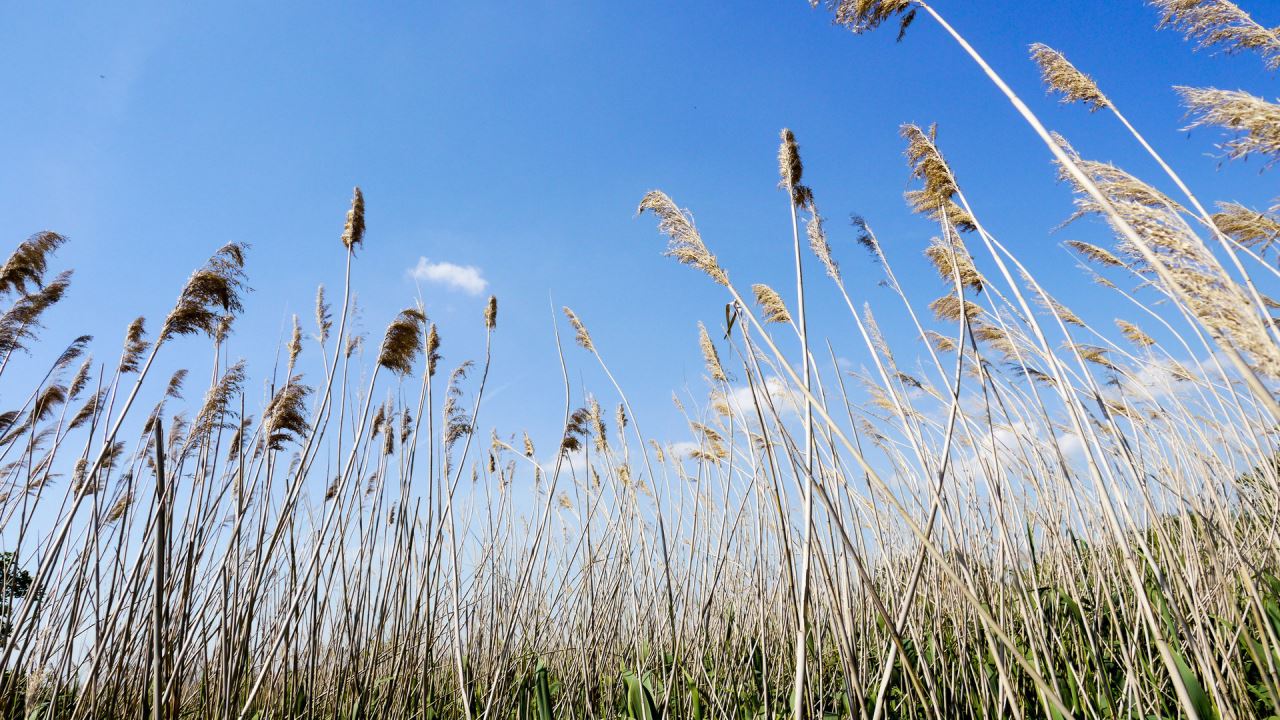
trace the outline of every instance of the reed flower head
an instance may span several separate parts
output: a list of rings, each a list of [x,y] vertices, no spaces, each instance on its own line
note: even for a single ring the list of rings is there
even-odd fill
[[[832,250],[825,231],[825,220],[817,211],[816,206],[810,204],[811,215],[806,224],[806,232],[811,250],[823,265],[829,277],[838,282],[841,278],[838,265],[834,258]]]
[[[912,171],[912,177],[923,181],[924,187],[918,190],[909,191],[904,195],[914,211],[962,231],[976,230],[975,220],[952,198],[959,192],[951,170],[936,144],[936,124],[926,131],[913,124],[901,126],[900,133],[907,142],[906,156]]]
[[[1043,80],[1049,90],[1062,94],[1062,103],[1082,102],[1090,106],[1091,112],[1108,107],[1111,103],[1102,93],[1093,79],[1079,70],[1060,52],[1040,43],[1031,45],[1031,56],[1041,69]]]
[[[1229,0],[1152,0],[1152,4],[1161,10],[1162,18],[1158,28],[1170,27],[1182,31],[1186,37],[1197,41],[1197,49],[1216,47],[1229,54],[1252,50],[1262,56],[1268,70],[1280,69],[1280,28],[1268,28],[1259,24],[1246,12]]]
[[[315,318],[317,330],[317,337],[321,344],[325,343],[329,336],[332,326],[331,309],[325,298],[325,289],[323,285],[319,285],[317,289],[315,305]]]
[[[1238,203],[1219,203],[1219,212],[1212,216],[1213,223],[1219,230],[1242,245],[1256,250],[1263,255],[1280,240],[1280,217],[1274,214],[1254,211]]]
[[[36,338],[36,331],[40,326],[41,318],[46,311],[61,301],[70,285],[71,271],[63,271],[52,281],[33,292],[21,294],[5,312],[0,315],[0,354],[8,354],[18,350],[25,350],[28,342]]]
[[[497,308],[497,303],[496,296],[491,295],[486,304],[484,315],[485,324],[487,329],[492,330],[496,328]]]
[[[423,349],[423,328],[426,322],[426,318],[423,312],[416,308],[405,308],[388,326],[379,352],[378,365],[404,376],[412,372],[412,366],[418,355]]]
[[[119,367],[119,373],[129,373],[138,371],[142,356],[151,345],[145,338],[145,318],[140,316],[132,321],[127,329],[123,352]]]
[[[301,335],[302,336],[298,315],[293,315],[293,326],[290,340],[287,347],[288,351],[288,370],[286,374],[291,374],[302,349]]]
[[[271,450],[281,450],[286,443],[299,440],[308,433],[309,427],[305,406],[306,399],[312,392],[311,388],[300,383],[300,376],[294,376],[273,396],[264,413],[264,433],[267,448]]]
[[[49,257],[66,241],[66,237],[50,231],[43,231],[30,236],[19,245],[0,269],[0,295],[15,292],[27,295],[29,285],[35,288],[43,287],[43,280],[47,269]]]
[[[981,294],[984,287],[984,279],[977,269],[975,263],[957,234],[951,232],[951,242],[947,243],[935,237],[925,252],[925,253],[943,281],[950,285],[958,275],[960,284]]]
[[[901,16],[899,31],[899,40],[915,18],[914,0],[825,0],[826,7],[835,14],[835,23],[842,25],[859,34],[870,31],[895,18]],[[815,7],[819,4],[818,0],[810,0],[810,4]]]
[[[1209,125],[1215,125],[1237,132],[1236,136],[1219,146],[1230,160],[1238,160],[1255,154],[1265,156],[1265,167],[1269,168],[1280,160],[1280,104],[1272,103],[1242,91],[1230,91],[1211,88],[1179,87],[1174,88],[1179,92],[1193,119],[1186,129]]]
[[[728,380],[720,361],[717,350],[711,340],[703,323],[699,321],[698,325],[699,335],[699,342],[708,373],[712,379],[718,382],[727,382]]]
[[[704,272],[720,285],[728,285],[727,273],[719,266],[716,258],[708,249],[702,240],[693,222],[692,217],[682,210],[663,192],[655,190],[646,194],[639,205],[638,214],[649,210],[659,217],[659,231],[669,237],[667,255],[676,258],[678,262],[692,266]]]
[[[184,287],[175,306],[166,319],[158,338],[161,342],[175,335],[185,335],[203,332],[211,338],[216,335],[224,314],[233,314],[243,310],[240,295],[245,289],[244,256],[246,246],[238,243],[230,243],[218,250],[203,267],[193,273]]]
[[[791,317],[780,295],[766,284],[754,284],[752,288],[758,303],[763,310],[766,322],[773,323],[791,323]]]
[[[441,342],[437,327],[433,322],[429,328],[426,341],[425,350],[428,376],[434,376],[441,357],[439,350]]]
[[[585,326],[573,310],[566,306],[561,308],[575,331],[575,342],[586,350],[594,352],[595,348],[591,337]]]
[[[800,182],[803,175],[803,166],[794,134],[790,129],[783,129],[780,134],[781,140],[778,156],[780,178],[779,187],[788,190],[791,194],[793,204],[798,208],[809,206],[812,202],[812,191]]]
[[[342,241],[347,250],[353,252],[356,246],[362,244],[365,231],[365,209],[362,191],[357,185],[353,191],[352,201],[346,217],[346,221],[342,235]]]

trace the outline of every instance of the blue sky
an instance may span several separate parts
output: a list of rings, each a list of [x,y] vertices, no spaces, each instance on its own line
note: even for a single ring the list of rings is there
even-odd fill
[[[50,322],[49,339],[93,332],[100,356],[113,356],[128,320],[143,313],[157,326],[189,271],[227,240],[249,242],[252,295],[232,348],[262,377],[295,311],[309,325],[316,284],[340,288],[343,254],[338,238],[353,184],[366,191],[369,231],[354,272],[365,326],[376,343],[386,322],[422,290],[429,314],[441,324],[448,365],[482,354],[484,296],[497,293],[501,306],[491,404],[482,418],[508,432],[557,424],[562,402],[550,310],[566,304],[577,310],[654,435],[680,439],[669,392],[690,386],[703,395],[695,322],[719,326],[725,300],[720,288],[659,254],[664,244],[650,218],[634,219],[643,192],[660,187],[693,212],[707,242],[742,285],[763,281],[789,293],[789,222],[785,196],[775,188],[777,131],[793,127],[856,302],[894,305],[843,219],[852,211],[868,217],[920,306],[941,292],[921,253],[935,228],[908,212],[900,195],[909,185],[897,128],[901,122],[940,123],[940,143],[985,224],[1077,312],[1088,315],[1091,288],[1059,244],[1067,238],[1103,240],[1096,223],[1050,233],[1071,211],[1069,192],[1055,181],[1047,152],[961,51],[924,17],[898,45],[892,29],[854,38],[802,1],[562,2],[513,3],[37,3],[9,5],[0,24],[0,81],[6,102],[0,123],[0,229],[9,247],[36,230],[54,229],[73,238],[56,264],[78,270],[72,293]],[[1025,51],[1029,42],[1048,42],[1089,73],[1205,199],[1263,205],[1280,191],[1256,164],[1218,168],[1211,131],[1186,132],[1172,84],[1215,85],[1275,97],[1276,83],[1256,58],[1198,55],[1173,32],[1155,32],[1156,12],[1137,0],[992,1],[938,0],[936,5],[1055,129],[1063,130],[1085,156],[1114,161],[1155,182],[1160,177],[1111,118],[1047,99]],[[830,289],[818,283],[811,300],[815,324],[855,365],[863,362],[851,326]],[[476,268],[485,285],[480,293],[410,277],[421,258]],[[572,376],[611,398],[584,354],[570,351]],[[1244,2],[1264,24],[1280,25],[1280,7]],[[899,348],[913,338],[885,322]]]

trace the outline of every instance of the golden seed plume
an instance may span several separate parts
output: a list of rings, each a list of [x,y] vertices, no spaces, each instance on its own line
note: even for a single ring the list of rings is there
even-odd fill
[[[1116,319],[1115,323],[1125,337],[1135,344],[1142,347],[1148,347],[1155,344],[1154,340],[1134,324],[1128,322],[1121,319]]]
[[[754,284],[752,288],[757,302],[761,307],[764,313],[765,322],[776,323],[787,323],[791,322],[791,317],[782,299],[776,291],[764,284]]]
[[[703,322],[698,322],[699,342],[708,373],[714,381],[727,383],[728,379],[723,369],[716,349],[709,336]]]
[[[943,321],[958,322],[961,317],[961,302],[954,294],[941,297],[931,302],[929,306],[939,320]],[[981,307],[969,301],[963,301],[963,313],[972,321],[983,313]]]
[[[901,126],[900,133],[907,142],[906,156],[914,178],[922,180],[924,185],[922,189],[909,191],[904,194],[913,211],[927,216],[939,222],[945,222],[959,231],[970,231],[976,229],[975,220],[953,199],[958,190],[953,174],[936,144],[936,125],[931,126],[927,132],[914,124],[909,124]]]
[[[596,450],[602,452],[607,451],[608,447],[607,431],[603,417],[601,408],[596,398],[590,397],[590,407],[591,423]]]
[[[496,327],[497,309],[497,303],[496,296],[491,295],[486,304],[484,313],[485,327],[492,331]]]
[[[1123,262],[1108,250],[1082,241],[1071,240],[1066,242],[1065,244],[1078,252],[1089,260],[1105,266],[1120,268],[1126,267],[1125,263]]]
[[[439,350],[441,343],[436,324],[432,323],[428,332],[425,349],[428,376],[434,376],[441,357]]]
[[[952,233],[952,243],[948,244],[935,237],[925,252],[926,256],[934,266],[940,277],[945,283],[953,284],[957,273],[962,285],[981,293],[984,287],[984,279],[978,271],[970,255],[958,235]]]
[[[1213,88],[1195,88],[1178,86],[1174,88],[1179,92],[1193,119],[1185,130],[1207,125],[1219,126],[1236,132],[1236,136],[1219,146],[1230,160],[1240,160],[1254,154],[1266,156],[1266,168],[1280,160],[1280,104],[1272,103],[1242,91],[1230,91]]]
[[[722,285],[728,285],[727,273],[719,266],[716,258],[708,249],[702,240],[689,214],[682,210],[664,193],[656,189],[646,194],[638,207],[637,214],[641,214],[649,210],[659,217],[659,231],[670,238],[666,255],[676,258],[678,262],[692,266],[704,272],[716,282]]]
[[[354,251],[355,246],[361,245],[365,231],[365,209],[363,195],[361,190],[357,185],[353,191],[351,205],[346,217],[346,221],[342,235],[342,242],[349,251]]]
[[[952,352],[955,348],[955,342],[951,339],[936,332],[931,330],[925,330],[925,337],[939,352]]]
[[[1032,59],[1039,65],[1044,83],[1050,91],[1055,91],[1061,94],[1063,103],[1082,102],[1090,106],[1091,112],[1108,107],[1110,103],[1100,90],[1093,79],[1079,70],[1060,52],[1040,43],[1036,43],[1030,46]]]
[[[590,335],[582,322],[573,310],[565,305],[562,309],[576,333],[575,341],[586,350],[594,352],[594,346]]]
[[[1239,243],[1264,254],[1280,240],[1280,217],[1273,214],[1254,211],[1238,203],[1219,203],[1219,212],[1212,216],[1213,223],[1219,230]]]
[[[1280,28],[1266,28],[1258,23],[1242,9],[1228,0],[1153,0],[1153,4],[1163,12],[1159,28],[1171,27],[1183,32],[1186,38],[1197,40],[1197,49],[1216,47],[1229,54],[1248,50],[1260,54],[1268,70],[1280,69]]]
[[[406,375],[412,371],[412,366],[418,355],[423,349],[423,327],[427,321],[423,312],[416,308],[403,309],[387,328],[379,353],[378,361],[379,365],[401,375]]]

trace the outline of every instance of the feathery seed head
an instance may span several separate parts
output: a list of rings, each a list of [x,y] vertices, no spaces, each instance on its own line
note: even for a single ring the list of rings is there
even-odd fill
[[[149,342],[145,340],[145,318],[140,316],[132,321],[127,329],[123,352],[119,366],[119,373],[128,373],[135,372],[139,369],[142,356],[150,346]]]
[[[575,339],[577,343],[586,350],[594,352],[595,349],[590,335],[582,322],[573,310],[565,305],[562,309],[575,331],[576,335]]]
[[[1228,55],[1247,50],[1257,52],[1263,59],[1268,70],[1280,69],[1280,28],[1266,28],[1258,23],[1242,9],[1228,0],[1152,0],[1152,4],[1163,12],[1158,28],[1170,27],[1181,31],[1187,39],[1196,39],[1198,50],[1217,46]]]
[[[434,376],[441,356],[439,352],[440,344],[440,339],[436,325],[432,323],[429,329],[426,341],[425,353],[426,355],[428,376]]]
[[[1235,136],[1219,146],[1230,160],[1242,160],[1254,153],[1266,157],[1264,168],[1269,168],[1280,160],[1280,104],[1270,102],[1242,91],[1229,91],[1212,88],[1195,88],[1175,86],[1193,118],[1186,130],[1206,125],[1216,125],[1236,132]]]
[[[1055,91],[1061,94],[1063,103],[1082,102],[1090,106],[1091,112],[1108,107],[1111,103],[1102,93],[1093,79],[1079,70],[1060,52],[1040,43],[1031,44],[1031,57],[1040,67],[1044,83],[1050,91]]]
[[[727,383],[728,379],[723,369],[716,349],[709,336],[703,323],[698,322],[699,342],[708,373],[714,381]]]
[[[426,322],[426,317],[418,308],[406,308],[400,312],[387,328],[379,353],[378,365],[404,376],[412,371],[412,366],[418,355],[423,349],[423,335],[422,330]]]
[[[647,210],[652,212],[659,217],[659,231],[670,238],[666,255],[676,258],[678,262],[692,266],[704,272],[720,285],[728,285],[727,273],[719,266],[716,258],[706,247],[694,225],[691,216],[681,209],[663,192],[655,190],[646,194],[639,205],[637,214],[641,214]]]
[[[763,310],[766,322],[775,323],[787,323],[791,322],[791,317],[782,299],[776,291],[764,284],[755,284],[752,288],[758,303]]]
[[[953,199],[958,190],[953,174],[936,144],[936,125],[931,126],[927,132],[914,124],[905,124],[900,129],[901,136],[907,140],[906,156],[914,178],[922,180],[925,186],[921,189],[906,192],[905,196],[914,211],[963,231],[976,230],[975,220]]]
[[[48,259],[56,249],[66,242],[66,237],[50,231],[43,231],[30,236],[19,245],[0,269],[0,295],[15,292],[25,295],[28,291],[28,284],[38,288],[43,287],[43,278],[47,269]]]
[[[489,298],[485,308],[484,316],[486,328],[492,330],[496,328],[497,306],[496,296],[492,295]]]
[[[365,231],[365,209],[362,191],[357,185],[353,191],[351,206],[347,213],[345,226],[342,235],[342,242],[349,251],[354,252],[355,246],[361,245]]]
[[[898,37],[899,41],[906,29],[915,18],[914,0],[824,0],[823,4],[834,13],[836,23],[845,26],[855,33],[859,34],[870,31],[898,16],[902,16]],[[819,0],[810,0],[810,4],[815,7],[819,4]]]
[[[245,290],[244,255],[246,246],[238,243],[231,243],[219,249],[204,266],[193,273],[184,287],[175,306],[166,319],[158,338],[161,342],[175,335],[185,335],[203,332],[212,338],[217,335],[223,316],[237,313],[243,309],[239,295]]]

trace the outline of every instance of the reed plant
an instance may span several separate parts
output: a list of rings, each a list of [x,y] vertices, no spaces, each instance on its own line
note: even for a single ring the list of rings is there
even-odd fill
[[[565,395],[554,447],[537,449],[525,428],[493,428],[482,413],[491,364],[503,356],[497,298],[475,309],[485,340],[475,357],[443,371],[442,334],[421,304],[400,310],[379,337],[365,339],[353,319],[366,201],[357,187],[332,255],[346,270],[340,295],[317,289],[313,328],[297,319],[273,366],[239,359],[233,325],[245,311],[252,251],[237,243],[219,249],[185,281],[153,337],[140,316],[104,362],[88,355],[104,345],[85,335],[55,349],[42,322],[73,285],[70,271],[55,273],[64,236],[42,231],[19,243],[0,270],[0,379],[10,408],[0,418],[0,715],[17,718],[730,718],[1247,718],[1280,716],[1280,454],[1277,443],[1280,331],[1275,320],[1280,209],[1222,203],[1212,212],[1121,111],[1102,83],[1045,44],[1028,49],[1050,93],[1111,118],[1164,173],[1153,181],[1082,155],[1045,123],[930,1],[834,0],[821,4],[855,34],[897,24],[900,38],[917,19],[935,21],[1010,102],[1077,199],[1055,222],[1102,219],[1114,243],[1067,242],[1098,289],[1096,307],[1072,309],[1049,293],[971,200],[935,126],[902,125],[908,207],[937,226],[927,246],[883,245],[867,220],[855,218],[853,244],[830,238],[793,132],[782,130],[778,159],[791,243],[761,250],[795,266],[794,288],[737,282],[680,204],[658,189],[643,195],[637,213],[655,218],[669,255],[724,291],[724,318],[687,318],[706,368],[705,386],[674,404],[692,439],[677,447],[647,433],[588,327],[594,313],[563,308],[571,344],[556,336]],[[1244,91],[1179,87],[1193,126],[1222,127],[1224,159],[1280,159],[1280,105]],[[1280,36],[1228,0],[1154,0],[1154,20],[1213,50],[1257,54],[1268,69],[1280,63]],[[833,288],[862,370],[849,371],[809,322],[816,283]],[[839,263],[876,267],[892,307],[859,306]],[[187,402],[188,370],[157,379],[155,360],[181,349],[209,373],[201,401]],[[921,256],[937,271],[936,297],[908,297],[896,268]],[[571,366],[596,365],[608,383],[585,392],[569,382]],[[919,342],[890,345],[878,317],[899,316]]]

